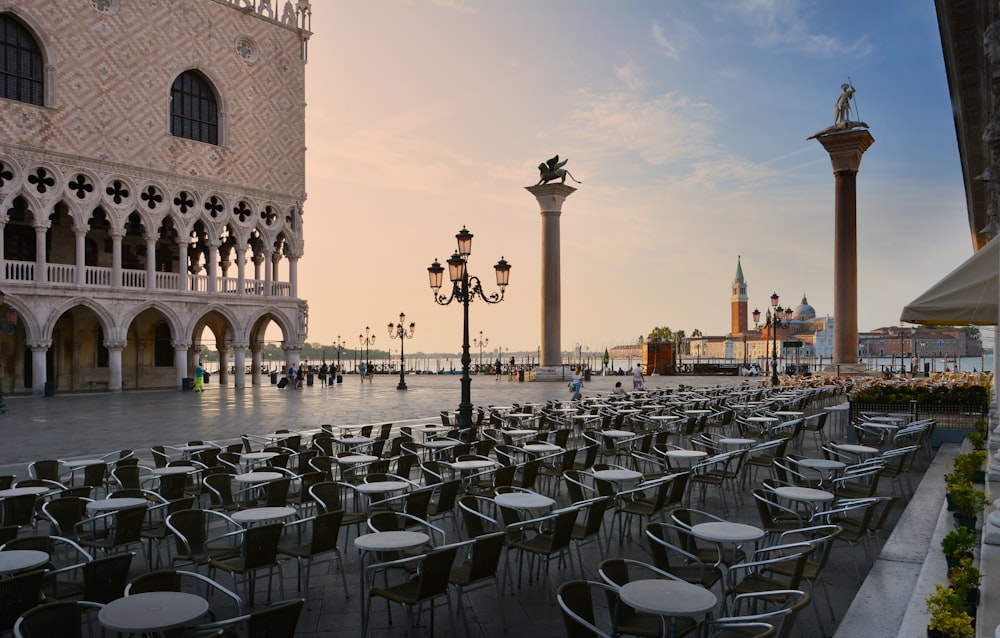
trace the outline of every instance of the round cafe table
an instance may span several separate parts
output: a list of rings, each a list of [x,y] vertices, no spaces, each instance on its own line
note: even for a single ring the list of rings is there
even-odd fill
[[[781,486],[773,489],[774,494],[780,498],[792,501],[804,502],[809,504],[814,514],[819,504],[833,501],[835,497],[833,493],[823,490],[808,487],[790,486]]]
[[[731,543],[733,560],[735,560],[740,544],[748,542],[755,542],[765,536],[766,532],[762,529],[752,525],[725,521],[713,521],[694,525],[689,532],[698,538],[721,545],[725,543]]]
[[[717,603],[717,596],[705,588],[682,581],[663,579],[642,579],[629,582],[622,586],[619,593],[621,600],[635,609],[660,616],[664,625],[663,635],[676,636],[676,618],[699,615],[711,611]],[[666,621],[670,618],[670,632],[666,632]]]
[[[248,526],[257,523],[281,520],[295,516],[296,512],[295,508],[291,507],[275,507],[261,507],[249,508],[232,512],[230,515],[232,519],[240,523]]]
[[[620,490],[623,483],[627,481],[632,481],[641,479],[642,473],[637,471],[625,469],[607,469],[605,470],[596,470],[592,472],[593,476],[597,479],[612,482],[616,484]]]
[[[689,469],[697,460],[707,457],[708,453],[702,450],[674,449],[671,449],[664,452],[664,456],[669,460],[676,460],[680,462],[684,462]]]
[[[0,575],[6,575],[28,570],[45,565],[49,560],[50,556],[47,552],[36,550],[12,550],[0,550]]]
[[[123,497],[121,498],[108,498],[96,500],[86,503],[85,509],[90,513],[115,511],[133,507],[147,506],[148,502],[145,498],[131,497]]]
[[[185,592],[159,591],[135,594],[114,600],[99,610],[98,619],[102,626],[111,631],[140,634],[163,631],[183,626],[196,620],[208,612],[209,604],[207,600],[199,596]]]
[[[198,468],[191,466],[165,466],[167,467],[155,468],[150,469],[150,473],[156,476],[197,473]]]
[[[38,496],[52,491],[53,488],[41,486],[32,486],[30,487],[16,487],[0,490],[0,498],[14,497],[28,495],[34,495]]]
[[[546,443],[530,443],[520,446],[523,450],[534,455],[559,452],[563,449],[557,445]]]
[[[445,464],[455,471],[463,472],[488,469],[497,465],[496,461],[485,459],[470,459],[472,460],[467,460],[451,462]]]
[[[233,480],[242,483],[254,484],[267,482],[277,480],[285,476],[280,472],[260,471],[258,472],[250,472],[234,475]]]
[[[878,449],[870,446],[855,444],[835,444],[834,448],[838,450],[850,453],[862,459],[879,453]]]
[[[506,493],[498,494],[492,498],[498,506],[521,510],[540,510],[552,507],[555,503],[554,499],[534,492],[510,492]]]

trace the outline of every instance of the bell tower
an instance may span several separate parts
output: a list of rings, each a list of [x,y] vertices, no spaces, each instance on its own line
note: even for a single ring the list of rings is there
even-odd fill
[[[737,335],[745,333],[748,327],[748,303],[747,286],[742,271],[740,256],[738,256],[738,260],[736,274],[732,284],[732,295],[731,299],[732,317],[731,331],[733,335]]]

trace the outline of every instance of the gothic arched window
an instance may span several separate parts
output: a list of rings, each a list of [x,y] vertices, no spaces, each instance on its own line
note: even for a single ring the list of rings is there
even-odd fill
[[[0,18],[0,97],[43,106],[43,80],[44,66],[40,48],[34,37],[18,20],[7,13],[1,13]]]
[[[218,108],[216,95],[208,81],[199,72],[190,70],[184,72],[174,80],[171,90],[171,133],[176,136],[211,144],[218,145]]]

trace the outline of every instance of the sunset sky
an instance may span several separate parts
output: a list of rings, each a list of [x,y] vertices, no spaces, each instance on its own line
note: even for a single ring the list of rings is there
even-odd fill
[[[403,310],[418,329],[406,353],[460,351],[462,307],[434,304],[425,268],[436,258],[443,263],[455,249],[454,235],[465,225],[475,235],[469,269],[494,291],[493,264],[502,256],[514,267],[504,303],[471,305],[470,331],[489,338],[488,350],[533,351],[540,345],[541,219],[536,201],[524,188],[538,181],[537,164],[558,153],[581,184],[565,204],[562,217],[562,349],[598,350],[630,342],[657,325],[709,335],[730,332],[730,286],[741,255],[751,306],[764,310],[773,291],[795,306],[805,294],[819,315],[833,314],[833,177],[829,157],[810,135],[832,124],[840,85],[850,79],[856,88],[857,118],[867,122],[876,141],[864,156],[858,178],[859,330],[899,324],[900,309],[972,253],[954,126],[933,2],[926,0],[807,2],[788,0],[687,1],[314,0],[307,77],[306,253],[300,264],[299,295],[310,302],[309,342],[331,344],[338,334],[353,348],[367,325],[377,335],[376,348],[399,350],[385,330]]]

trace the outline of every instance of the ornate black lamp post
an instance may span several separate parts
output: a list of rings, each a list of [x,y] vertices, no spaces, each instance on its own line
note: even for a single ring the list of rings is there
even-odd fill
[[[479,339],[473,338],[473,346],[479,348],[479,354],[478,373],[481,374],[483,367],[483,351],[484,347],[488,345],[488,338],[484,338],[483,331],[479,331]]]
[[[365,359],[364,361],[366,373],[373,375],[375,371],[371,370],[370,371],[371,363],[369,356],[369,349],[370,345],[374,344],[376,338],[374,334],[370,334],[370,327],[366,326],[364,335],[359,335],[359,343],[365,347]]]
[[[338,335],[335,342],[333,344],[337,351],[337,366],[335,374],[341,374],[341,354],[345,347],[346,343],[342,340],[340,335]]]
[[[501,292],[488,295],[483,292],[480,279],[469,275],[467,268],[467,261],[470,254],[473,235],[464,226],[456,236],[458,245],[457,250],[447,261],[452,290],[450,295],[440,294],[440,290],[443,284],[444,269],[436,259],[428,269],[429,279],[435,302],[441,305],[448,305],[453,301],[461,302],[463,309],[463,321],[461,399],[459,406],[459,428],[467,431],[471,435],[472,420],[471,383],[469,368],[471,362],[469,330],[469,305],[477,296],[488,304],[496,304],[503,300],[505,289],[509,282],[509,273],[511,266],[502,257],[494,266],[497,284]]]
[[[7,306],[2,314],[0,314],[0,332],[7,335],[12,334],[18,322],[18,316],[17,312],[14,308]],[[3,398],[2,393],[0,393],[0,413],[7,413],[8,409]],[[0,307],[4,307],[4,302],[5,294],[0,290]]]
[[[400,379],[396,390],[406,390],[407,386],[405,382],[405,370],[404,343],[406,339],[412,339],[415,331],[415,323],[411,322],[408,329],[404,326],[405,318],[405,314],[401,312],[399,316],[399,325],[394,325],[391,321],[388,325],[388,330],[390,339],[400,339]]]
[[[792,318],[794,310],[791,308],[784,309],[778,305],[779,297],[775,292],[770,298],[772,310],[768,310],[765,323],[772,337],[772,374],[771,378],[772,386],[778,386],[780,382],[778,378],[778,369],[777,334],[779,329],[787,327]],[[755,324],[759,326],[760,312],[756,307],[753,313],[753,317]],[[784,314],[784,321],[781,319]]]

